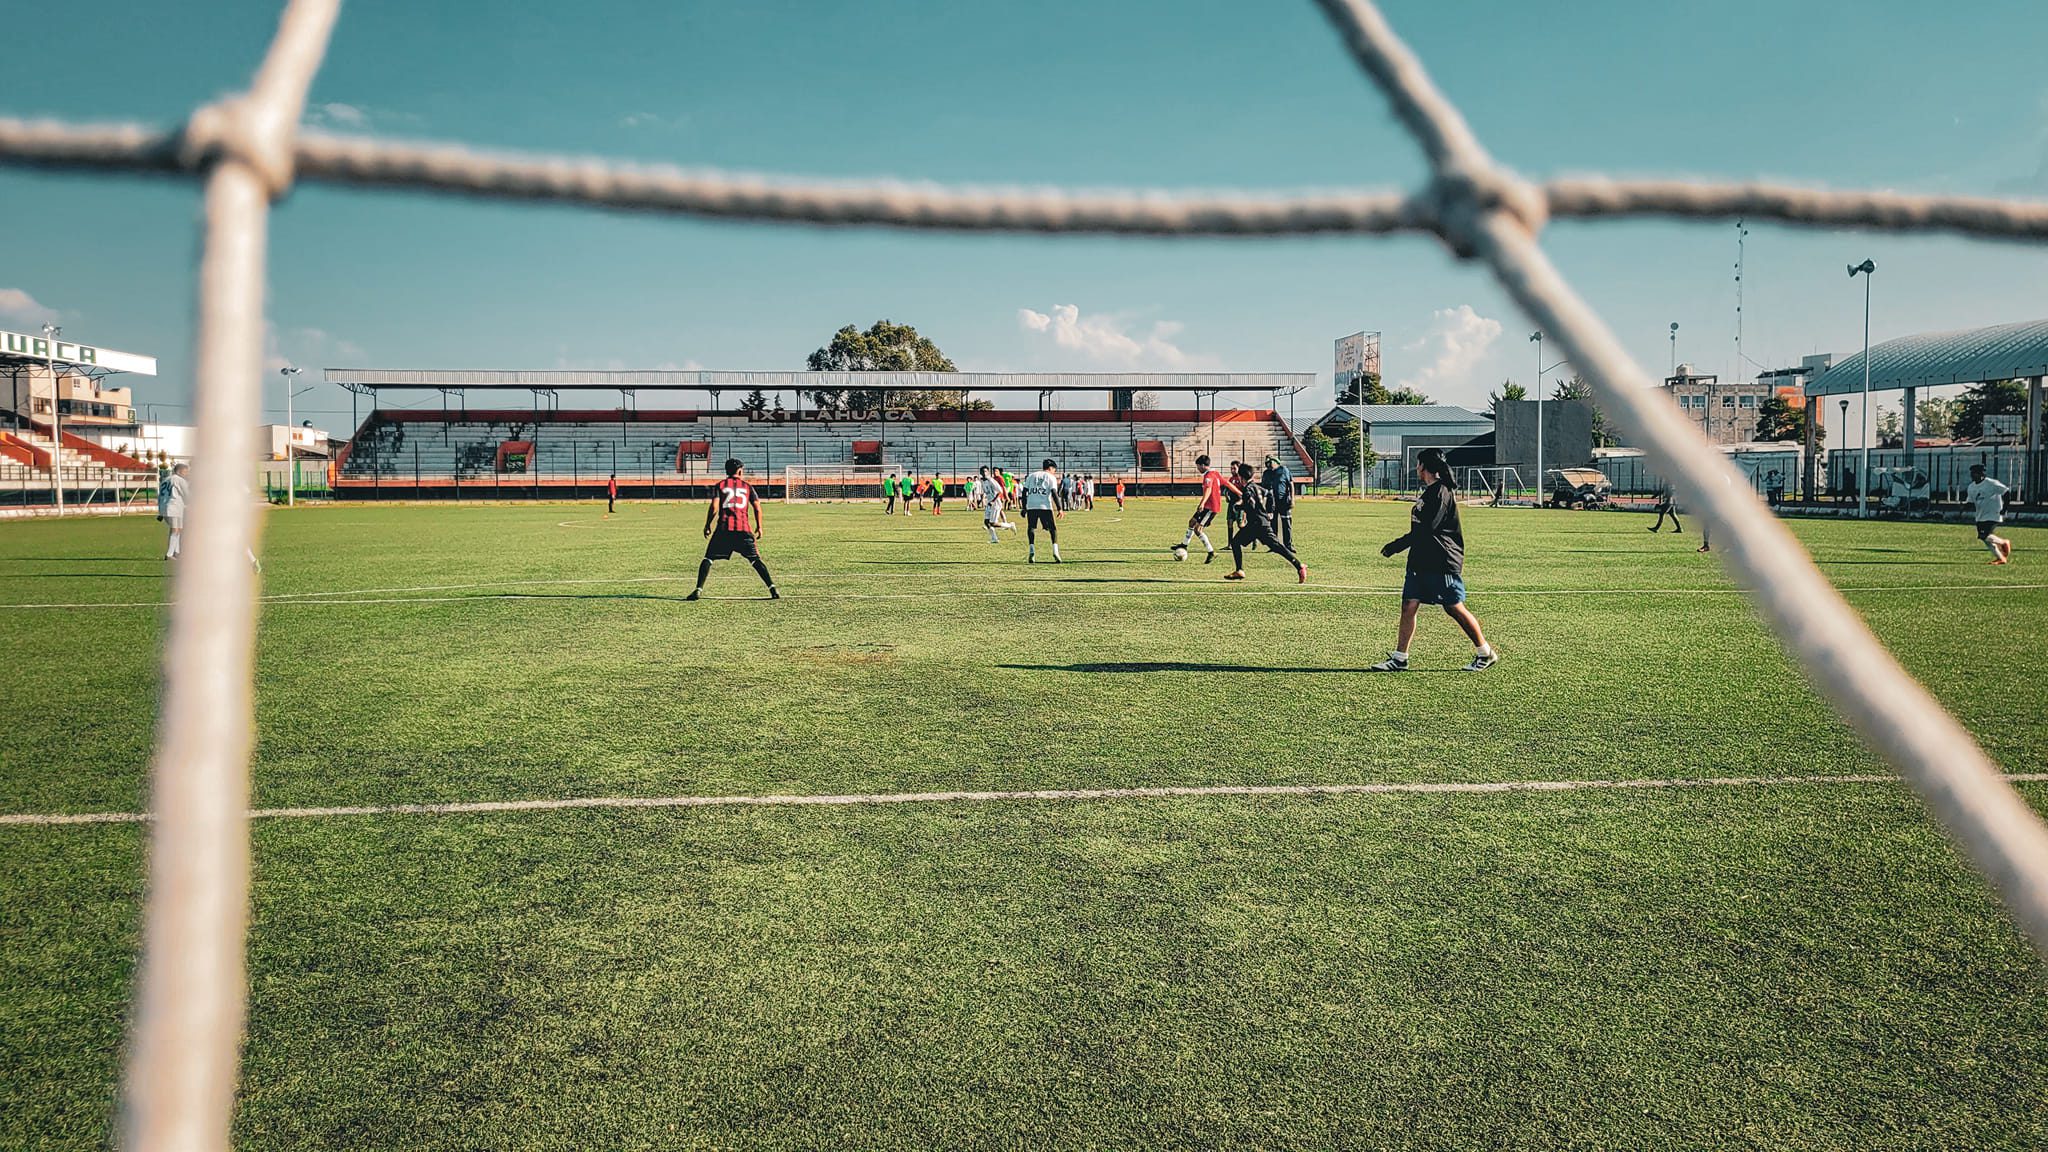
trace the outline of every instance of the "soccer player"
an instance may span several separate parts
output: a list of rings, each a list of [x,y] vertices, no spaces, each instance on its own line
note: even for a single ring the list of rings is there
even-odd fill
[[[1234,481],[1227,488],[1241,515],[1243,525],[1230,539],[1235,568],[1223,578],[1227,580],[1243,580],[1243,546],[1254,541],[1264,543],[1268,550],[1294,566],[1300,583],[1306,583],[1308,572],[1305,566],[1284,542],[1276,536],[1272,522],[1276,515],[1270,489],[1254,481],[1254,468],[1248,463],[1239,463]]]
[[[704,529],[709,542],[698,570],[696,585],[686,600],[698,601],[714,560],[726,560],[736,553],[748,560],[767,588],[771,599],[780,599],[779,592],[768,569],[758,554],[757,541],[762,529],[760,504],[755,489],[742,476],[742,461],[730,457],[724,463],[726,477],[716,486]]]
[[[1015,525],[1004,519],[1004,496],[1001,485],[997,478],[991,475],[988,468],[982,467],[974,486],[976,496],[984,513],[984,523],[991,544],[999,543],[998,530],[1015,530]]]
[[[607,518],[615,511],[618,488],[616,473],[611,473],[607,483]]]
[[[1995,534],[1996,529],[2002,521],[2006,504],[2010,501],[2009,487],[1997,479],[1988,477],[1983,465],[1972,465],[1970,469],[1971,482],[1965,490],[1965,500],[1971,507],[1978,537],[1993,555],[1992,565],[2009,564],[2013,546],[2011,541]]]
[[[1205,531],[1222,509],[1224,477],[1210,466],[1210,458],[1205,454],[1197,457],[1196,466],[1203,470],[1201,493],[1197,508],[1188,521],[1188,530],[1182,542],[1173,548],[1176,559],[1185,559],[1189,543],[1199,536],[1207,551],[1204,564],[1213,562],[1216,551]]]
[[[1237,536],[1242,517],[1239,503],[1234,499],[1226,499],[1227,514],[1226,519],[1226,539]],[[1232,481],[1237,474],[1241,462],[1233,458],[1224,473],[1226,484]]]
[[[160,484],[158,506],[158,519],[166,525],[168,532],[167,548],[164,559],[169,560],[178,558],[181,552],[182,535],[189,493],[188,465],[178,462]]]
[[[898,481],[897,474],[892,471],[883,481],[882,489],[885,502],[885,516],[894,514],[898,490]]]
[[[1120,478],[1116,481],[1115,488],[1115,496],[1117,503],[1118,510],[1123,511],[1125,506],[1126,486],[1124,479]]]
[[[1056,520],[1064,514],[1059,507],[1060,478],[1056,462],[1050,458],[1043,460],[1041,469],[1027,476],[1023,485],[1023,498],[1027,521],[1027,563],[1035,563],[1035,540],[1037,531],[1041,526],[1048,532],[1054,563],[1062,562],[1057,537]]]
[[[1425,486],[1412,507],[1410,532],[1384,546],[1381,554],[1390,557],[1405,550],[1408,555],[1397,644],[1386,660],[1367,669],[1371,672],[1404,672],[1409,668],[1408,648],[1414,636],[1419,608],[1426,603],[1441,606],[1475,644],[1475,656],[1462,670],[1480,672],[1497,663],[1498,655],[1485,638],[1479,621],[1465,604],[1466,593],[1462,579],[1464,548],[1454,486],[1442,450],[1428,447],[1418,455],[1417,467]]]
[[[943,475],[935,475],[931,480],[930,489],[933,515],[938,516],[942,514],[942,507],[946,491],[946,483]]]
[[[1647,530],[1653,533],[1660,532],[1665,518],[1669,517],[1673,524],[1675,533],[1682,534],[1683,530],[1675,505],[1673,487],[1667,483],[1660,490],[1656,507],[1657,521]]]
[[[1294,505],[1293,476],[1276,455],[1269,455],[1264,462],[1265,471],[1260,478],[1261,485],[1267,489],[1272,499],[1272,523],[1275,535],[1288,549],[1292,550],[1292,512]]]

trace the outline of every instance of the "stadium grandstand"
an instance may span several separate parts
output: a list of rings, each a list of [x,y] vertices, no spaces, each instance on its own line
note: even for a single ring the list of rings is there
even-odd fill
[[[740,459],[772,497],[825,499],[872,496],[892,471],[959,479],[989,465],[1022,474],[1050,455],[1070,471],[1125,480],[1152,494],[1174,491],[1197,482],[1196,456],[1258,461],[1273,454],[1306,471],[1310,461],[1279,405],[1317,382],[1313,373],[1018,373],[653,371],[463,371],[327,369],[325,379],[372,403],[335,461],[335,493],[345,498],[553,498],[601,490],[615,474],[623,494],[681,496],[714,482],[726,457]],[[1036,408],[905,407],[885,398],[934,392],[968,398],[1035,396]],[[833,390],[879,393],[885,401],[856,418],[806,407],[806,396]],[[640,407],[642,393],[703,398],[698,408]],[[721,406],[721,400],[757,392],[776,401],[776,409]],[[563,406],[563,395],[612,394],[616,407]],[[1270,395],[1271,408],[1225,407],[1220,396]],[[1187,408],[1140,408],[1141,397],[1189,397]],[[433,394],[437,407],[388,404],[391,395]],[[496,406],[507,393],[527,393],[527,407]],[[490,406],[470,406],[472,392],[498,399]]]
[[[126,494],[155,495],[156,471],[140,453],[136,415],[131,389],[109,383],[108,377],[118,374],[156,375],[156,358],[64,340],[61,328],[49,324],[41,335],[0,331],[0,371],[6,378],[5,392],[0,394],[0,504],[75,506],[118,504]]]

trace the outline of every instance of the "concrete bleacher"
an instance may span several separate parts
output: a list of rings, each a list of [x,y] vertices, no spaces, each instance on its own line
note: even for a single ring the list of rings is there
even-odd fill
[[[897,469],[964,477],[985,464],[1026,472],[1050,455],[1069,472],[1170,482],[1193,478],[1195,457],[1208,451],[1218,462],[1278,455],[1298,468],[1305,463],[1283,422],[1271,411],[1135,412],[1121,420],[1089,413],[978,412],[964,420],[954,413],[921,414],[913,419],[777,422],[722,412],[584,412],[501,410],[443,414],[408,410],[373,412],[358,430],[339,469],[338,485],[345,488],[430,485],[472,487],[600,485],[616,471],[622,484],[659,487],[719,476],[723,459],[736,456],[756,476],[774,483],[794,464],[811,476],[841,472],[850,476]],[[1163,457],[1141,462],[1138,446],[1149,441],[1164,446]],[[856,458],[860,441],[879,444],[879,454]],[[526,454],[524,470],[506,459]]]

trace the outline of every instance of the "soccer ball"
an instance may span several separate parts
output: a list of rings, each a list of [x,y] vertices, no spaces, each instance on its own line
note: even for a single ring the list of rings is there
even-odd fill
[[[1175,545],[1172,549],[1173,558],[1177,561],[1185,561],[1188,555],[1188,551],[1185,545]]]

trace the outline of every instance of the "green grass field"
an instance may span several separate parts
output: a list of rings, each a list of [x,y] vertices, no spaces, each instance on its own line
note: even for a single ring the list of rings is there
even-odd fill
[[[257,820],[249,1030],[237,1133],[240,1148],[2036,1148],[2048,1145],[2048,970],[1900,784],[1834,783],[1682,788],[388,814]],[[741,561],[718,566],[704,603],[684,603],[701,549],[702,505],[427,507],[312,508],[267,514],[254,802],[264,808],[521,799],[1834,775],[1881,771],[1785,658],[1694,535],[1647,534],[1648,516],[1468,509],[1468,586],[1504,662],[1481,676],[1455,673],[1471,650],[1442,615],[1425,615],[1410,675],[1359,675],[1391,645],[1401,568],[1376,550],[1405,524],[1404,504],[1308,503],[1296,520],[1312,583],[1257,553],[1242,587],[1167,554],[1186,511],[1182,501],[1068,516],[1064,565],[1025,566],[1021,541],[988,546],[972,513],[885,518],[874,505],[770,505],[764,551],[787,597],[770,603]],[[167,587],[157,523],[136,519],[0,524],[1,812],[68,813],[143,809]],[[0,1148],[94,1148],[107,1143],[139,922],[141,826],[0,825]],[[1993,569],[1965,526],[1802,521],[1793,528],[1884,639],[2011,772],[2048,764],[2048,683],[2033,663],[2048,626],[2048,532],[2016,528],[2017,563]]]

